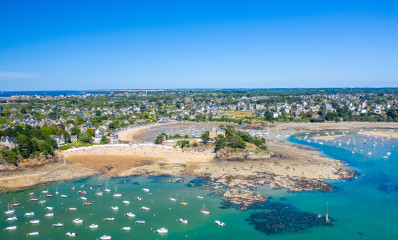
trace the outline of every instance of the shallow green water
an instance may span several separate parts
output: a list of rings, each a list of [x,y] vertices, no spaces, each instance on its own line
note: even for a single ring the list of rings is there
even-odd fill
[[[7,192],[0,195],[0,229],[15,225],[18,230],[0,231],[0,239],[67,239],[66,232],[75,232],[79,234],[73,239],[97,239],[106,234],[115,239],[328,239],[398,239],[398,231],[396,218],[398,214],[398,152],[390,146],[398,145],[397,140],[387,139],[383,142],[378,139],[372,139],[379,142],[375,147],[363,143],[364,136],[352,135],[342,139],[341,146],[329,140],[322,145],[317,142],[291,137],[291,141],[318,148],[323,154],[346,161],[358,172],[359,178],[348,181],[329,182],[336,187],[333,192],[316,192],[292,193],[283,189],[273,190],[265,185],[255,190],[272,197],[268,202],[254,206],[251,210],[241,211],[223,204],[223,199],[215,196],[215,192],[205,190],[199,186],[205,181],[191,177],[184,177],[182,181],[173,182],[171,177],[146,177],[138,176],[108,179],[102,176],[97,176],[70,182],[55,183],[23,190]],[[332,220],[331,225],[326,225],[315,215],[320,214],[324,215],[326,202],[329,202],[329,209]],[[15,208],[15,215],[6,215],[2,213],[7,210],[7,203],[13,203],[14,199],[22,205]],[[94,195],[99,184],[107,185],[112,191],[101,196]],[[36,197],[47,200],[47,204],[39,204],[28,200],[30,192],[34,192]],[[166,234],[159,234],[154,231],[164,226],[170,231]],[[203,215],[200,211],[204,203],[211,214]],[[120,198],[112,197],[116,186],[119,192],[124,195]],[[40,191],[47,190],[53,194],[52,198],[46,197]],[[190,224],[184,224],[177,221],[178,217],[188,219]],[[226,223],[225,228],[214,224],[215,219]],[[38,231],[41,235],[27,237],[26,233]],[[59,222],[64,223],[65,227],[55,228],[51,225]],[[128,211],[137,215],[134,219],[124,216]],[[85,207],[82,195],[93,203]],[[75,218],[84,219],[84,224],[72,223]],[[381,158],[388,151],[392,152],[390,158],[386,160]],[[99,224],[99,229],[87,229],[90,224]],[[6,222],[7,217],[18,216],[18,220]],[[116,221],[110,222],[103,221],[107,217],[114,217]],[[40,219],[40,224],[31,224],[29,220]],[[25,217],[25,212],[35,212],[35,216]],[[47,212],[54,212],[54,217],[44,217]],[[124,226],[132,227],[131,231],[121,231]],[[146,224],[136,224],[135,220],[145,220]],[[76,192],[83,189],[87,191],[85,195]],[[78,211],[68,211],[69,207],[76,207]],[[122,200],[130,200],[130,205],[123,204]],[[119,211],[112,210],[111,206],[119,206]],[[141,210],[142,206],[150,207],[149,211]],[[60,194],[67,194],[70,198],[61,198]],[[169,197],[178,198],[177,202],[170,201]],[[189,206],[181,206],[182,198]],[[144,192],[142,188],[150,188],[150,193]],[[47,206],[55,207],[52,211],[46,210]],[[205,199],[196,199],[199,194]],[[137,200],[137,196],[143,197],[142,201]],[[366,155],[371,150],[373,155]],[[89,190],[90,185],[96,190]],[[71,190],[74,185],[77,190]],[[55,194],[57,188],[59,195]]]

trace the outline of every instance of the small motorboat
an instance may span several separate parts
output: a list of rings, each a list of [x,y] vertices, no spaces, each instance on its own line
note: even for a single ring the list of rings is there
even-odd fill
[[[103,192],[96,192],[96,194],[95,192],[96,196],[102,196],[103,194]]]
[[[85,201],[84,204],[85,205],[92,205],[91,201],[87,202],[89,201]]]
[[[162,228],[156,230],[157,232],[161,234],[168,233],[168,230],[166,228],[162,227]]]
[[[79,191],[77,192],[81,194],[86,194],[86,191],[81,190]]]
[[[91,229],[95,229],[98,228],[98,225],[94,224],[92,224],[88,227]]]
[[[64,227],[64,224],[62,223],[57,223],[52,225],[54,227]]]
[[[217,219],[214,223],[220,226],[225,226],[225,223],[218,220]]]
[[[145,220],[139,220],[135,221],[135,223],[140,224],[145,224]]]
[[[126,231],[130,231],[131,229],[131,227],[123,227],[122,230]]]
[[[78,234],[73,232],[72,232],[68,232],[67,231],[66,236],[74,237]]]
[[[116,211],[119,210],[119,207],[115,206],[112,206],[111,209]]]
[[[107,188],[105,188],[104,191],[106,192],[110,192],[111,190]]]
[[[142,199],[144,198],[138,197],[136,198],[140,201],[144,200]]]
[[[178,200],[174,198],[170,198],[168,199],[174,202],[176,202]]]
[[[54,213],[49,213],[45,214],[45,217],[50,217],[54,216]]]
[[[102,240],[110,240],[111,238],[111,236],[110,236],[105,235],[99,238]]]
[[[5,220],[7,221],[13,221],[19,219],[15,216],[11,217],[10,217]]]
[[[28,200],[33,201],[38,201],[38,198],[31,198]]]
[[[27,212],[29,213],[25,213],[24,216],[28,217],[29,216],[33,216],[36,214],[33,212]]]
[[[151,190],[146,188],[145,188],[141,189],[145,192],[149,192]]]
[[[140,208],[147,211],[148,211],[151,209],[148,207],[143,206],[143,207]]]
[[[18,203],[12,203],[11,206],[15,207],[16,206],[20,206],[22,204]]]
[[[46,200],[41,200],[37,203],[41,204],[45,204],[46,202]]]
[[[87,198],[85,197],[80,197],[81,200],[87,200]]]
[[[43,190],[41,193],[47,194],[48,192],[48,188],[47,190]]]
[[[51,194],[47,194],[46,197],[53,197],[53,195]]]
[[[39,224],[40,222],[40,220],[31,220],[30,223],[35,224]]]
[[[130,212],[129,212],[125,214],[129,217],[136,217],[136,215]]]
[[[190,222],[188,220],[181,218],[179,218],[178,221],[185,224],[188,224]]]
[[[203,199],[205,198],[201,196],[197,196],[197,199]]]
[[[120,193],[116,193],[112,196],[115,197],[122,197],[122,194]]]
[[[81,219],[77,218],[72,221],[75,223],[77,223],[80,224],[85,222]]]
[[[66,195],[61,195],[62,198],[68,198],[68,196]]]
[[[51,207],[47,206],[46,209],[51,211],[52,209],[53,211],[54,207]]]
[[[41,234],[38,232],[31,232],[26,235],[28,236],[32,236]]]
[[[110,218],[106,218],[103,220],[108,221],[114,221],[116,219],[112,217]]]
[[[72,207],[67,209],[70,211],[76,211],[78,209],[76,208]]]
[[[11,227],[6,227],[5,230],[13,230],[17,229],[17,226],[9,226]]]
[[[124,204],[130,204],[130,201],[124,200],[126,201],[123,201]]]

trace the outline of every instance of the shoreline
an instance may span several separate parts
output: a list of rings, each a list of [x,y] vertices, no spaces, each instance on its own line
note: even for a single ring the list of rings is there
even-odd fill
[[[238,204],[240,209],[245,209],[252,204],[269,199],[265,196],[251,191],[260,185],[267,184],[272,188],[286,188],[291,191],[309,191],[313,190],[332,191],[333,187],[326,184],[324,180],[343,180],[355,177],[355,173],[346,169],[347,163],[341,161],[320,156],[318,150],[302,145],[292,143],[284,139],[274,139],[266,141],[273,154],[268,158],[253,160],[232,161],[216,159],[213,152],[199,152],[189,151],[151,144],[137,144],[99,145],[86,148],[71,149],[58,153],[66,158],[66,164],[57,163],[50,172],[29,171],[6,178],[0,171],[0,184],[1,190],[19,187],[27,187],[50,182],[69,180],[103,173],[109,176],[154,175],[167,175],[178,176],[191,175],[210,179],[212,183],[207,188],[215,190],[223,186],[227,189],[222,193],[228,202]],[[352,124],[343,123],[319,124],[278,124],[267,127],[268,130],[273,131],[290,130],[289,134],[294,134],[304,130],[315,131],[358,129],[366,128],[373,129],[377,128],[376,123],[369,123],[357,125],[353,128]],[[142,136],[149,131],[155,131],[172,127],[177,128],[191,126],[199,123],[167,123],[128,129],[119,133],[132,143],[143,142]],[[398,124],[388,124],[390,128],[398,128]],[[234,198],[232,193],[242,193]],[[329,137],[341,137],[342,135],[335,135]],[[384,127],[387,125],[383,124],[377,127]]]

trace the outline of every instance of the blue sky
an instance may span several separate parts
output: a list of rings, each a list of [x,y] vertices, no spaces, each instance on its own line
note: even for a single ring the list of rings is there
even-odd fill
[[[163,1],[142,0],[136,1],[31,1],[1,0],[0,5],[0,90],[52,90],[186,88],[264,88],[287,87],[398,87],[398,1],[326,1],[290,1],[284,0],[264,1]]]

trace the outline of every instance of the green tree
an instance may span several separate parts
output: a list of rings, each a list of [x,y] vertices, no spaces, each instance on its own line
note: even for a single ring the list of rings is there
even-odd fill
[[[210,131],[206,131],[201,135],[201,139],[205,142],[206,142],[210,141],[209,132]]]
[[[102,144],[109,144],[110,140],[104,135],[103,135],[100,142]]]
[[[95,136],[95,133],[93,129],[89,128],[86,130],[86,132],[87,134],[92,137]]]
[[[3,158],[7,163],[16,165],[17,163],[18,158],[17,157],[17,151],[14,147],[14,149],[8,150],[2,152],[2,156]]]
[[[78,127],[73,127],[70,129],[71,135],[79,135],[81,131]]]

